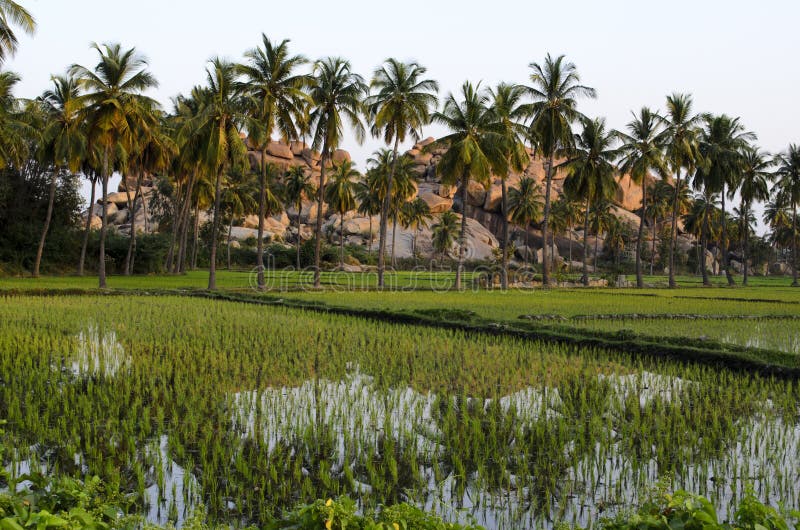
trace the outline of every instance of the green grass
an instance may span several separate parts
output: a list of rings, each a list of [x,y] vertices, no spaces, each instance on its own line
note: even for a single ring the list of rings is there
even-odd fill
[[[285,307],[174,296],[95,295],[0,296],[0,412],[8,420],[6,446],[14,448],[9,465],[29,462],[35,470],[73,475],[94,474],[142,502],[152,485],[163,514],[180,513],[173,503],[202,501],[215,521],[263,523],[296,503],[350,494],[368,507],[410,498],[453,520],[465,517],[462,509],[495,527],[530,528],[554,519],[587,523],[618,503],[633,504],[657,481],[670,475],[673,488],[691,487],[726,509],[745,491],[740,477],[755,477],[758,497],[799,507],[800,471],[796,414],[800,389],[795,381],[589,346],[402,324]],[[168,472],[176,466],[191,471],[177,482]],[[443,305],[445,317],[462,314]]]

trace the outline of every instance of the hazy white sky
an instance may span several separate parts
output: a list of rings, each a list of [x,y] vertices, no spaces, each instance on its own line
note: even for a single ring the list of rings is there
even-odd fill
[[[117,41],[137,48],[148,57],[161,86],[152,94],[167,106],[171,97],[203,82],[206,60],[215,55],[238,60],[244,51],[259,44],[262,31],[274,39],[290,38],[293,50],[312,59],[336,54],[348,58],[356,71],[367,77],[386,58],[414,59],[428,67],[429,75],[440,82],[443,96],[467,79],[493,85],[499,81],[526,82],[529,62],[542,60],[546,53],[563,54],[576,63],[584,83],[597,89],[598,100],[581,102],[581,109],[590,116],[606,116],[611,127],[623,128],[633,110],[645,105],[660,108],[667,93],[683,90],[694,94],[696,110],[739,115],[746,126],[757,134],[764,149],[775,152],[800,139],[800,105],[796,96],[800,82],[797,54],[800,49],[800,2],[793,0],[672,0],[666,3],[649,0],[578,0],[557,2],[493,0],[375,2],[307,0],[303,2],[239,0],[19,0],[36,16],[39,26],[34,38],[22,37],[19,54],[7,65],[23,77],[18,96],[34,97],[49,85],[49,76],[76,62],[90,67],[97,61],[89,43]],[[381,142],[371,139],[360,147],[349,137],[345,144],[360,167]],[[432,126],[425,132],[435,135],[441,131]]]

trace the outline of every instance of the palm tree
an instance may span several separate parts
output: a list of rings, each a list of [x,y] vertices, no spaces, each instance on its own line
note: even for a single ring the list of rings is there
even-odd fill
[[[383,205],[383,197],[381,196],[379,187],[374,184],[381,179],[376,178],[377,169],[373,168],[368,170],[366,175],[356,184],[355,195],[358,202],[357,212],[361,215],[368,217],[369,221],[369,237],[368,252],[371,252],[374,242],[373,217],[381,212]]]
[[[615,178],[616,170],[612,162],[619,156],[619,150],[612,147],[616,140],[618,133],[606,131],[605,120],[599,119],[583,119],[583,129],[580,135],[576,134],[574,140],[575,147],[569,158],[562,165],[567,174],[564,184],[564,189],[568,196],[585,201],[584,226],[584,245],[582,282],[587,286],[589,281],[588,270],[588,232],[593,203],[609,201],[615,196],[619,186]],[[596,207],[595,218],[599,218],[599,211]],[[595,251],[595,264],[597,257]]]
[[[18,46],[18,40],[11,25],[19,26],[26,34],[31,35],[35,32],[36,27],[36,23],[34,18],[28,11],[13,0],[0,0],[0,64],[4,63],[9,57],[14,55]]]
[[[728,266],[728,242],[725,209],[725,199],[727,194],[732,197],[738,185],[742,159],[742,151],[748,146],[748,142],[755,139],[755,135],[745,131],[738,118],[732,118],[724,115],[703,115],[703,125],[698,138],[698,149],[703,162],[698,166],[695,182],[699,179],[701,187],[712,187],[712,191],[720,193],[722,210],[721,223],[721,236],[722,266],[725,271],[729,286],[735,285],[735,281]]]
[[[704,188],[702,194],[695,197],[685,219],[685,229],[699,239],[700,243],[698,247],[698,263],[703,280],[703,285],[707,286],[711,285],[706,266],[704,254],[708,247],[710,239],[716,239],[718,233],[720,211],[717,206],[718,202],[718,194],[713,192],[711,188]]]
[[[403,227],[407,229],[412,228],[415,233],[412,242],[412,255],[416,258],[417,254],[416,247],[419,231],[428,227],[428,223],[432,216],[429,205],[422,199],[418,197],[416,199],[404,203],[400,209],[399,213],[400,221]]]
[[[508,205],[508,210],[511,221],[524,229],[525,233],[525,237],[526,257],[529,251],[529,224],[536,221],[542,216],[543,200],[540,188],[535,179],[531,177],[525,176],[519,180],[517,187],[513,187],[509,190]]]
[[[681,187],[681,171],[685,169],[688,174],[692,173],[701,159],[698,149],[697,134],[697,125],[702,116],[692,114],[692,99],[689,95],[675,93],[667,97],[666,135],[665,140],[665,157],[671,171],[675,176],[672,218],[670,237],[669,270],[669,288],[676,288],[675,273],[675,255],[677,239],[677,221],[680,214],[679,209],[679,191]]]
[[[227,269],[231,271],[231,257],[230,253],[232,241],[232,229],[235,220],[258,210],[257,201],[253,198],[259,195],[258,191],[255,185],[254,175],[249,171],[230,171],[227,176],[221,200],[223,209],[227,211],[229,216],[229,221],[227,239]],[[258,236],[263,238],[263,232]]]
[[[749,242],[749,220],[752,215],[751,208],[754,201],[766,201],[769,197],[769,182],[774,178],[769,169],[773,165],[773,161],[755,147],[745,148],[742,154],[742,161],[739,184],[739,191],[741,199],[739,213],[741,218],[746,224],[742,232],[743,278],[742,284],[747,286],[749,266],[748,262]]]
[[[48,164],[52,165],[52,176],[50,185],[47,212],[33,268],[33,277],[38,277],[45,243],[52,216],[57,182],[63,167],[73,172],[77,171],[84,158],[86,149],[86,139],[80,114],[79,87],[77,80],[70,76],[56,76],[52,78],[53,87],[45,92],[38,100],[46,120],[40,146],[40,157]]]
[[[191,125],[197,121],[203,102],[207,99],[206,90],[200,87],[194,87],[190,96],[178,96],[173,100],[174,110],[171,116],[166,120],[165,127],[178,152],[172,159],[169,173],[175,192],[175,199],[173,203],[173,217],[170,243],[165,262],[165,270],[175,272],[183,272],[187,255],[188,239],[188,231],[192,207],[196,205],[194,188],[208,177],[208,171],[202,164],[204,157],[198,135]],[[197,209],[195,208],[195,225],[198,225]]]
[[[606,237],[604,242],[607,252],[613,256],[616,265],[619,266],[621,255],[625,248],[627,240],[630,234],[630,229],[628,223],[613,215],[609,216],[606,228]]]
[[[466,243],[467,198],[470,180],[475,180],[486,187],[492,174],[506,174],[508,165],[507,154],[504,137],[498,133],[494,124],[494,117],[487,106],[489,99],[487,94],[469,82],[465,82],[462,87],[463,100],[458,102],[452,92],[448,97],[441,112],[436,112],[432,119],[448,128],[452,132],[434,143],[448,147],[437,166],[437,172],[445,184],[461,183],[461,225],[458,263],[454,288],[460,289]]]
[[[566,233],[569,241],[569,269],[571,273],[573,257],[573,230],[576,225],[583,222],[583,213],[581,203],[566,194],[564,194],[551,204],[551,216],[554,226],[558,225],[559,233]]]
[[[494,90],[490,89],[491,105],[490,109],[495,121],[495,127],[504,140],[504,149],[507,161],[507,171],[500,175],[501,185],[501,206],[503,223],[501,247],[502,254],[501,273],[501,288],[505,290],[508,286],[508,250],[509,240],[507,182],[510,171],[521,173],[526,167],[529,161],[529,157],[522,139],[525,133],[521,120],[525,118],[525,107],[521,103],[525,95],[525,87],[500,82]]]
[[[543,285],[549,285],[549,271],[547,242],[548,237],[552,180],[555,168],[555,158],[565,153],[572,145],[573,137],[571,126],[575,122],[585,118],[577,109],[577,98],[582,97],[595,98],[596,94],[594,89],[580,84],[580,77],[574,64],[566,61],[563,55],[553,58],[548,53],[543,64],[533,63],[529,65],[533,71],[530,77],[532,85],[526,89],[533,102],[527,108],[527,112],[532,116],[531,137],[537,140],[536,150],[547,160],[544,214],[542,229],[543,241]]]
[[[616,217],[611,211],[612,204],[608,198],[604,197],[592,202],[592,211],[585,214],[589,219],[586,227],[593,232],[595,236],[593,263],[594,270],[597,271],[597,261],[599,253],[599,242],[600,234],[606,232],[606,239],[611,226],[617,221]],[[588,273],[585,266],[583,279],[584,285],[588,285]]]
[[[306,76],[295,74],[297,68],[308,62],[302,55],[291,55],[288,48],[289,40],[284,40],[276,44],[262,33],[262,46],[250,50],[245,53],[247,64],[239,65],[238,69],[244,80],[242,89],[247,95],[249,110],[248,130],[250,139],[260,147],[261,155],[261,167],[258,215],[257,271],[257,289],[263,291],[266,287],[264,275],[263,250],[263,240],[264,222],[267,199],[267,149],[275,128],[280,131],[282,137],[290,140],[297,138],[298,132],[295,123],[298,116],[303,114],[304,102],[307,98],[301,89],[307,82]]]
[[[644,226],[648,208],[647,199],[647,180],[650,172],[654,171],[665,178],[668,170],[663,154],[664,137],[662,127],[663,119],[647,107],[643,107],[638,114],[627,125],[628,134],[617,133],[622,143],[620,149],[622,156],[620,163],[620,172],[629,174],[632,181],[642,187],[642,200],[636,248],[635,251],[637,287],[642,289],[644,285],[641,257],[642,245],[644,239]]]
[[[103,214],[100,235],[99,264],[99,288],[106,288],[105,241],[108,223],[107,208],[108,182],[114,169],[124,169],[127,163],[127,154],[133,150],[137,140],[135,134],[139,128],[141,115],[149,109],[158,109],[158,103],[141,93],[158,85],[155,78],[147,71],[147,60],[137,53],[135,47],[124,51],[119,43],[101,45],[93,44],[92,48],[99,54],[99,63],[92,69],[77,65],[71,67],[71,75],[77,78],[85,93],[77,99],[83,110],[87,124],[88,148],[100,154]]]
[[[326,189],[325,196],[326,202],[340,216],[340,267],[344,266],[344,242],[345,238],[344,229],[344,218],[346,213],[356,208],[356,202],[354,194],[356,184],[356,180],[361,174],[356,170],[353,163],[349,161],[344,161],[333,167],[333,172],[331,180]]]
[[[650,275],[654,275],[654,268],[656,252],[657,228],[659,221],[665,219],[669,213],[674,193],[672,185],[664,179],[654,182],[651,187],[650,194],[652,199],[647,205],[646,214],[652,221],[651,248]]]
[[[379,233],[378,276],[378,288],[384,288],[385,253],[388,219],[400,142],[404,142],[409,135],[416,140],[420,137],[422,127],[430,122],[431,111],[437,104],[438,84],[434,81],[423,77],[428,70],[415,62],[405,63],[389,57],[374,73],[371,86],[376,92],[368,98],[367,103],[372,124],[372,132],[375,137],[382,136],[387,146],[393,143],[392,156],[393,163],[388,173],[386,192],[380,218]]]
[[[199,226],[200,212],[209,210],[214,203],[215,185],[214,178],[206,172],[200,172],[192,189],[189,198],[194,210],[194,221],[192,245],[192,251],[190,265],[191,270],[197,270],[197,261],[200,244],[199,235]],[[182,265],[178,270],[183,271]]]
[[[413,170],[413,160],[409,157],[401,155],[395,163],[393,151],[386,148],[379,148],[367,162],[373,169],[369,174],[371,181],[371,187],[375,189],[382,202],[381,208],[388,204],[387,218],[391,217],[392,223],[391,264],[395,268],[395,248],[398,216],[400,207],[416,193],[415,178]],[[391,188],[391,196],[387,202],[386,198],[389,193],[389,176],[393,169],[394,173],[393,184]]]
[[[218,240],[221,218],[222,181],[224,176],[230,172],[243,168],[247,165],[246,148],[239,133],[238,124],[242,121],[241,102],[235,82],[237,70],[235,65],[219,58],[215,58],[210,61],[206,71],[207,77],[207,85],[204,90],[205,95],[198,116],[186,125],[191,129],[187,132],[197,136],[202,156],[202,165],[215,179],[208,290],[216,290],[216,267]]]
[[[311,198],[314,192],[314,188],[310,181],[310,177],[302,166],[290,166],[285,175],[285,192],[288,203],[295,207],[297,214],[297,220],[296,264],[298,272],[300,270],[301,228],[301,218],[302,202],[304,197]]]
[[[132,273],[135,259],[136,237],[136,203],[140,200],[144,216],[145,230],[147,230],[148,219],[146,202],[142,196],[141,190],[144,172],[152,174],[166,170],[170,167],[173,158],[177,153],[177,146],[162,127],[160,116],[155,112],[147,112],[140,121],[137,143],[130,157],[131,161],[129,165],[136,175],[135,193],[131,197],[127,179],[125,179],[125,186],[128,205],[130,228],[129,244],[123,274],[128,275]]]
[[[27,109],[33,111],[26,113],[21,107],[20,101],[14,96],[13,91],[21,78],[13,72],[0,72],[0,168],[5,168],[11,165],[20,165],[27,159],[29,144],[28,139],[37,135],[39,127],[34,123],[41,115],[37,108]]]
[[[797,244],[798,237],[797,228],[797,208],[800,201],[800,147],[796,144],[791,144],[786,151],[778,155],[775,160],[777,167],[776,173],[778,177],[777,185],[779,190],[786,195],[787,202],[792,210],[791,241],[792,247],[792,263],[793,279],[792,286],[796,287],[800,286],[798,279],[798,267]]]
[[[309,128],[312,132],[314,147],[320,149],[321,154],[319,183],[317,189],[317,214],[315,234],[314,283],[315,288],[319,288],[321,283],[320,256],[322,232],[322,216],[325,193],[325,183],[326,167],[333,151],[341,142],[343,135],[343,123],[345,119],[349,121],[359,142],[363,140],[365,132],[361,119],[363,108],[363,99],[368,90],[361,76],[352,72],[350,63],[342,58],[325,58],[315,63],[310,84],[310,94],[312,109],[309,116]]]
[[[456,240],[458,228],[458,216],[452,211],[446,211],[441,214],[438,222],[432,225],[432,244],[434,251],[443,257],[449,254]]]

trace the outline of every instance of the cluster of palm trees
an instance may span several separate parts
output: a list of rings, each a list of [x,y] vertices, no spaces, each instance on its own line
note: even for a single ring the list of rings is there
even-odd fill
[[[289,205],[297,210],[297,261],[300,266],[300,212],[304,200],[316,200],[314,283],[319,287],[324,205],[340,216],[340,261],[344,261],[344,215],[353,210],[370,217],[379,214],[378,285],[383,288],[390,222],[418,231],[429,226],[431,215],[425,202],[417,198],[411,159],[400,154],[401,143],[421,137],[422,128],[433,122],[444,126],[450,132],[425,148],[442,152],[435,171],[443,184],[458,186],[461,212],[455,286],[460,289],[465,261],[469,188],[475,183],[485,186],[499,177],[502,189],[501,286],[508,287],[509,222],[527,227],[541,218],[543,284],[550,284],[556,233],[569,234],[571,255],[573,227],[583,224],[583,281],[588,282],[588,233],[606,233],[606,245],[617,254],[625,244],[625,227],[610,213],[621,175],[626,173],[642,192],[636,251],[637,286],[644,286],[642,253],[647,223],[651,225],[654,253],[656,224],[669,220],[669,283],[675,287],[675,254],[679,220],[689,212],[687,184],[699,193],[692,208],[702,207],[699,235],[703,249],[714,236],[716,202],[719,197],[721,264],[733,284],[728,255],[731,242],[725,201],[739,195],[745,283],[747,279],[747,244],[753,202],[772,198],[769,220],[777,239],[791,243],[795,285],[797,281],[797,206],[800,201],[800,148],[795,145],[774,158],[760,151],[738,120],[724,115],[693,114],[691,97],[682,93],[667,96],[664,114],[643,107],[622,132],[608,129],[603,119],[591,119],[578,111],[578,99],[596,97],[595,90],[582,84],[576,66],[560,55],[530,64],[529,85],[502,83],[490,89],[468,82],[438,105],[438,85],[420,64],[389,59],[375,70],[369,82],[353,71],[348,61],[335,56],[314,61],[290,52],[288,40],[273,42],[266,36],[237,63],[214,57],[207,65],[205,83],[174,99],[171,113],[145,94],[157,84],[143,56],[118,44],[92,45],[99,58],[94,66],[72,65],[65,75],[53,77],[53,87],[34,101],[23,102],[12,96],[17,77],[5,71],[0,76],[0,164],[8,166],[34,156],[53,170],[49,205],[33,273],[38,276],[57,179],[62,171],[80,172],[103,189],[98,269],[100,287],[106,287],[105,248],[109,178],[115,173],[123,173],[130,215],[130,242],[124,271],[132,272],[136,245],[135,206],[141,203],[144,176],[165,175],[171,187],[170,243],[165,266],[175,273],[196,265],[200,212],[213,212],[208,288],[215,289],[218,237],[227,212],[229,243],[234,218],[252,210],[258,215],[257,253],[258,288],[265,288],[263,254],[265,219]],[[348,127],[360,142],[369,132],[389,146],[375,153],[362,176],[350,161],[334,160]],[[267,151],[275,136],[285,142],[309,142],[311,173],[297,166],[282,171],[268,161]],[[7,0],[0,3],[0,60],[14,51],[16,43],[7,21],[32,31],[34,22],[20,6]],[[444,253],[452,246],[455,216],[447,212],[433,228],[433,248]],[[544,161],[544,191],[527,171],[532,155]],[[553,201],[553,180],[559,171],[565,176],[562,197]],[[78,269],[83,272],[87,237]],[[511,176],[521,176],[514,187],[508,185]]]

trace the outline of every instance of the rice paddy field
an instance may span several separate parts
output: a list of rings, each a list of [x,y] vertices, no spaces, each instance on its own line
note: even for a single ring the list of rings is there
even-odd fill
[[[234,301],[188,295],[199,277],[113,278],[110,283],[130,292],[59,292],[59,288],[88,288],[70,279],[46,279],[32,291],[30,280],[0,280],[0,419],[5,419],[6,470],[23,481],[32,473],[98,476],[127,495],[135,510],[154,523],[181,523],[200,506],[214,521],[232,525],[262,525],[300,503],[346,495],[357,500],[361,510],[406,500],[451,521],[474,522],[491,529],[550,528],[561,522],[586,526],[637,505],[656,487],[688,490],[708,497],[724,517],[751,487],[762,501],[788,509],[800,509],[800,387],[792,374],[765,375],[739,367],[627,352],[621,349],[432,325],[416,325],[326,311],[334,307],[421,315],[509,326],[531,326],[664,340],[677,337],[701,344],[734,343],[755,358],[778,352],[790,367],[798,353],[800,294],[782,284],[735,289],[563,290],[448,292],[397,290],[390,292],[354,291],[331,287],[319,292],[285,291]],[[244,292],[242,276],[231,272],[220,279],[233,292]]]

